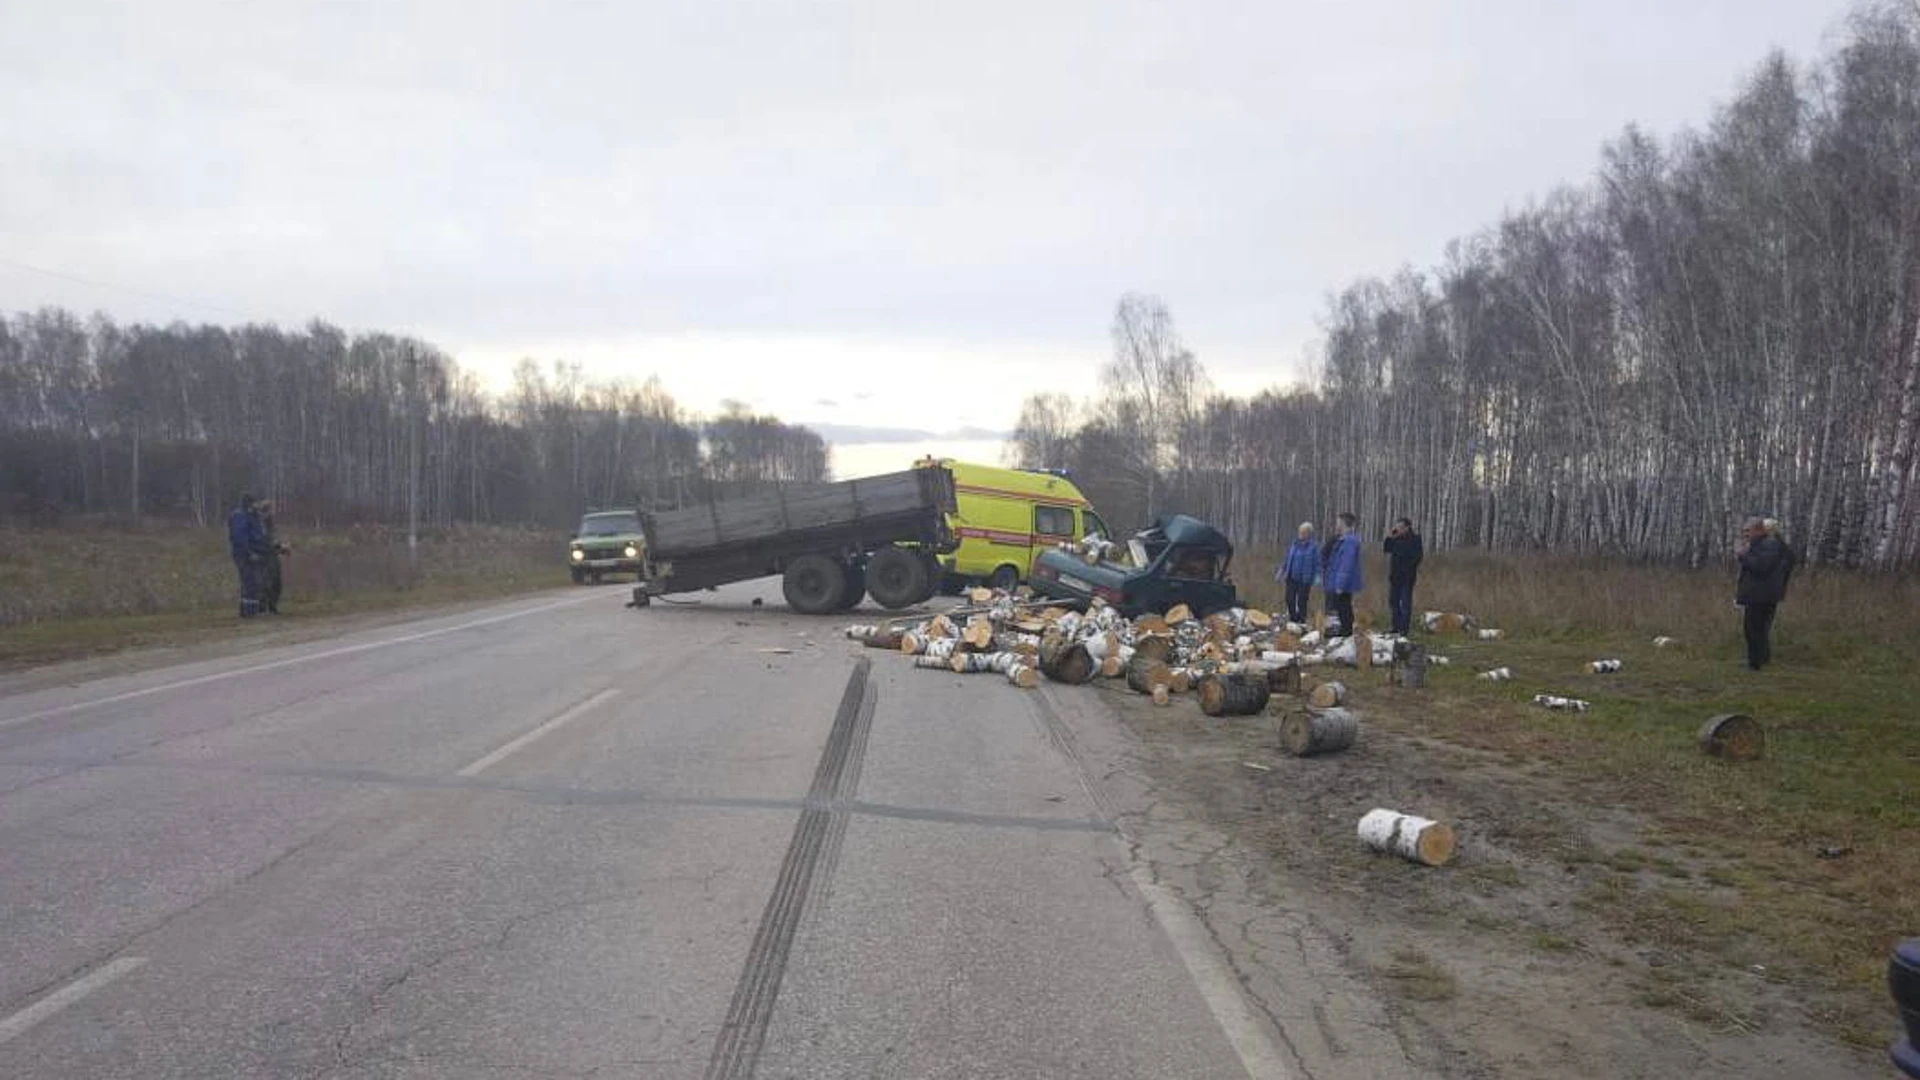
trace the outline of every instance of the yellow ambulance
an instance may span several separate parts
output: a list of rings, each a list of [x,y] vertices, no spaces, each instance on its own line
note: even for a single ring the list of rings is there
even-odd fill
[[[1034,556],[1062,541],[1076,541],[1093,532],[1112,539],[1112,532],[1069,478],[1053,473],[1002,468],[929,457],[918,465],[943,465],[951,471],[955,484],[957,512],[949,516],[949,526],[959,541],[958,549],[941,559],[947,586],[981,581],[1007,589],[1027,579]]]

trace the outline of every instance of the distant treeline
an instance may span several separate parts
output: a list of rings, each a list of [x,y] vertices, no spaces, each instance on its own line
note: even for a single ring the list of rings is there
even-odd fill
[[[1834,52],[1809,68],[1772,55],[1706,127],[1662,142],[1632,127],[1604,148],[1598,175],[1450,245],[1440,266],[1351,284],[1331,301],[1320,368],[1311,388],[1238,399],[1208,395],[1197,361],[1181,347],[1163,304],[1129,296],[1117,313],[1106,395],[1096,400],[1029,399],[1013,451],[1021,463],[1076,466],[1114,518],[1133,521],[1168,508],[1203,513],[1245,539],[1287,538],[1297,522],[1352,508],[1375,534],[1391,517],[1411,515],[1436,545],[1556,549],[1697,560],[1723,557],[1742,514],[1775,515],[1812,560],[1885,568],[1920,566],[1920,3],[1907,1],[1860,8]]]
[[[243,490],[278,499],[293,520],[406,520],[415,498],[420,521],[565,524],[588,505],[672,504],[773,481],[822,481],[829,473],[827,446],[815,433],[734,407],[704,422],[681,409],[657,381],[586,383],[576,366],[520,364],[510,393],[493,397],[443,353],[420,340],[383,333],[350,333],[318,321],[297,332],[270,325],[120,325],[100,314],[85,320],[63,309],[0,317],[0,518],[46,520],[65,514],[104,512],[211,520]]]

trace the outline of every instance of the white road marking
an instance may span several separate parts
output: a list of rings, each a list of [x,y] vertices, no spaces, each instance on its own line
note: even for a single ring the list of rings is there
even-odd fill
[[[579,597],[441,628],[355,645],[336,648],[220,672],[48,709],[16,717],[0,720],[0,729],[174,690],[199,686],[260,672],[419,641],[505,621],[602,598],[597,595]]]
[[[1131,857],[1138,845],[1098,789],[1077,751],[1064,741],[1060,747],[1073,768],[1080,787],[1102,818],[1111,823],[1131,880],[1182,961],[1195,988],[1227,1038],[1250,1080],[1295,1080],[1295,1074],[1269,1036],[1267,1028],[1248,1001],[1242,983],[1219,954],[1205,926],[1177,894],[1156,882],[1148,865]],[[1068,723],[1055,709],[1055,717],[1063,727]]]
[[[146,957],[122,957],[94,970],[10,1016],[0,1020],[0,1044],[5,1044],[53,1015],[147,963]]]
[[[1248,1003],[1240,981],[1218,957],[1206,930],[1177,895],[1154,881],[1148,869],[1139,862],[1129,862],[1129,876],[1154,917],[1178,952],[1195,986],[1228,1039],[1251,1080],[1290,1080],[1294,1075],[1267,1034],[1265,1026]]]
[[[463,777],[472,777],[511,754],[587,712],[618,693],[616,689],[608,688],[576,704],[554,717],[459,770],[456,775]]]

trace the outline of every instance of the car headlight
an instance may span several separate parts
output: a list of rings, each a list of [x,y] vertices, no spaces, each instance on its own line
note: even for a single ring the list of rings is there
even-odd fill
[[[575,561],[583,561],[585,558],[585,552],[579,548],[575,548],[571,550],[571,558]]]
[[[626,558],[633,559],[638,557],[639,552],[635,545],[629,544],[624,549],[624,554]]]

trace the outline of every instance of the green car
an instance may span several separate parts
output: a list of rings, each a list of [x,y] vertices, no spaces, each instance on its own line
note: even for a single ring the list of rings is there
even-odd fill
[[[643,566],[644,542],[638,512],[630,510],[587,513],[582,519],[578,531],[569,544],[570,573],[574,583],[597,582],[607,573],[633,573],[638,581]]]

